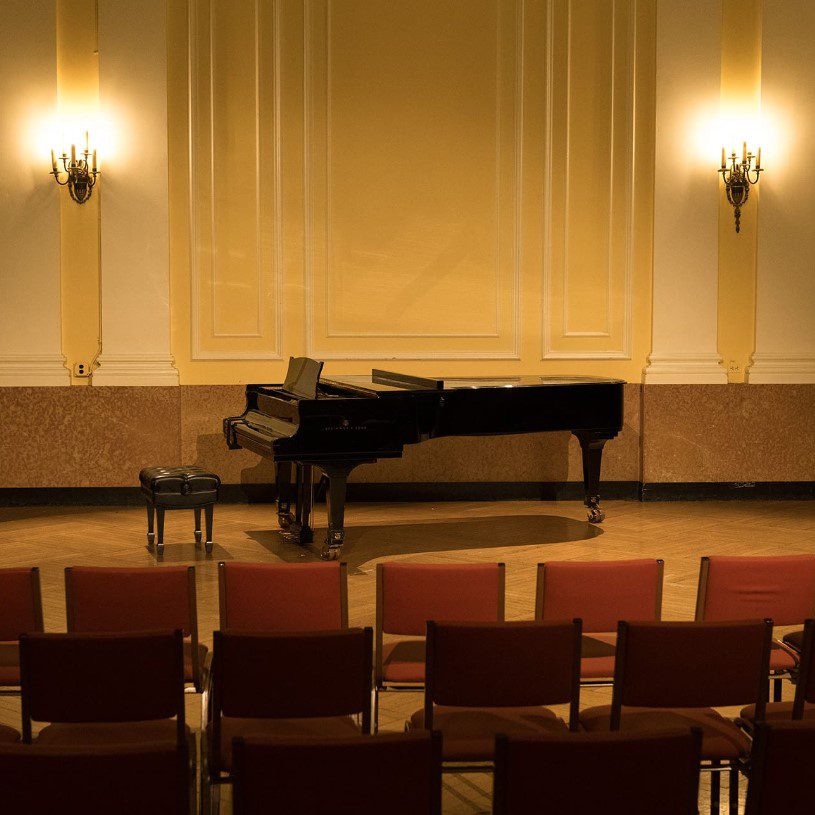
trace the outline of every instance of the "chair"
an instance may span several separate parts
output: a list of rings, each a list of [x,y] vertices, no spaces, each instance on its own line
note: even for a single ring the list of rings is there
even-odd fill
[[[270,812],[330,815],[349,813],[356,815],[441,815],[441,739],[438,733],[420,733],[375,735],[366,738],[327,740],[316,739],[263,741],[255,739],[236,739],[233,746],[234,769],[233,810],[235,815],[265,815]],[[319,777],[319,783],[315,783],[315,771]]]
[[[618,620],[661,620],[661,612],[664,563],[660,560],[641,559],[637,560],[583,562],[551,562],[538,564],[535,611],[535,619],[544,620],[582,619],[583,625],[581,681],[584,686],[610,685],[614,674],[614,655]]]
[[[0,695],[18,695],[20,682],[18,638],[21,633],[43,632],[43,623],[39,568],[0,568]]]
[[[504,620],[505,588],[505,567],[503,563],[481,564],[443,564],[379,563],[376,574],[376,640],[374,674],[374,727],[378,728],[379,694],[386,691],[419,691],[423,690],[425,663],[425,633],[427,620],[470,622],[490,622]],[[395,635],[403,638],[384,644],[384,635]]]
[[[426,689],[424,707],[413,714],[407,724],[408,729],[440,730],[443,738],[443,757],[446,762],[491,762],[494,757],[495,736],[500,733],[507,735],[535,735],[577,729],[578,722],[581,621],[570,622],[427,623]],[[569,727],[546,706],[562,703],[570,704]]]
[[[699,727],[702,732],[701,756],[703,769],[712,772],[711,785],[712,810],[718,812],[721,770],[730,769],[730,812],[737,813],[739,773],[750,752],[750,739],[737,725],[717,712],[714,708],[756,703],[757,717],[762,718],[767,692],[766,680],[772,631],[772,620],[712,623],[708,622],[619,622],[612,705],[587,708],[580,714],[580,723],[589,732],[616,730],[636,734],[678,727]]]
[[[348,628],[347,564],[334,561],[322,563],[282,564],[218,563],[219,582],[220,630],[241,631],[310,631]]]
[[[815,760],[815,721],[757,723],[752,758],[752,766],[746,800],[745,815],[789,815],[812,812],[815,807],[815,776],[812,771]]]
[[[207,647],[198,641],[198,629],[194,567],[176,566],[142,568],[71,567],[65,568],[65,581],[67,624],[68,632],[80,634],[182,630],[184,635],[184,679],[192,692],[203,692],[207,662]]]
[[[747,557],[720,556],[702,557],[696,608],[696,619],[711,621],[764,618],[773,620],[775,626],[801,625],[805,619],[815,616],[815,555],[795,555],[791,556]],[[773,701],[780,702],[783,676],[788,676],[797,667],[796,653],[779,641],[773,640],[769,673],[774,682]]]
[[[299,738],[305,736],[324,738],[350,738],[371,732],[372,629],[353,628],[338,631],[265,633],[214,631],[214,640],[210,715],[205,734],[207,743],[204,794],[208,796],[210,785],[232,782],[232,744],[234,738]],[[361,715],[361,725],[356,724],[355,715]]]
[[[118,745],[184,746],[189,733],[185,723],[182,644],[182,632],[144,634],[25,634],[20,637],[23,742],[32,743],[32,722],[51,722],[36,736],[38,746],[79,746],[94,747]]]
[[[31,815],[109,815],[114,812],[118,815],[189,815],[189,786],[187,777],[188,755],[186,746],[104,747],[87,748],[57,747],[33,747],[21,745],[16,747],[0,746],[0,783],[3,812]]]
[[[498,736],[496,743],[493,815],[531,815],[549,813],[567,813],[571,815],[697,815],[701,732],[697,729],[684,729],[644,734],[604,733],[582,734],[553,734],[535,738]]]
[[[775,702],[766,704],[763,719],[771,723],[804,719],[815,719],[815,619],[808,619],[803,630],[803,649],[796,678],[795,694],[793,702]],[[740,718],[748,730],[752,729],[756,720],[755,705],[744,707],[740,714]]]

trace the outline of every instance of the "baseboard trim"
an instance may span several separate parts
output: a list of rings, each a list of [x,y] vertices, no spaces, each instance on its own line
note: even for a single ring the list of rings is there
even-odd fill
[[[510,500],[571,501],[583,499],[583,482],[446,482],[362,483],[356,482],[348,485],[348,501],[369,502],[490,501]],[[601,498],[605,500],[639,500],[645,502],[723,500],[815,500],[815,482],[717,482],[641,483],[636,481],[611,481],[601,483]],[[145,502],[139,487],[50,487],[46,488],[0,488],[0,507],[63,506],[141,506]],[[220,488],[221,503],[272,503],[276,490],[272,483],[256,484],[225,484]],[[318,491],[317,500],[324,500]]]

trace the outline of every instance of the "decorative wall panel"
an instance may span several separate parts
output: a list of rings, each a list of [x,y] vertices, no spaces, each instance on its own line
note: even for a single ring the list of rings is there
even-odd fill
[[[519,354],[519,224],[523,3],[472,0],[440,3],[429,0],[383,3],[378,0],[307,0],[305,22],[305,217],[307,353],[325,359],[517,358]]]
[[[636,0],[549,0],[547,18],[547,103],[546,118],[543,259],[544,264],[543,321],[543,359],[623,359],[631,356],[631,311],[633,188],[635,118],[634,95],[636,29]]]
[[[279,24],[277,3],[270,0],[192,0],[189,15],[190,69],[191,326],[193,359],[279,359],[281,355],[281,267],[280,253]]]

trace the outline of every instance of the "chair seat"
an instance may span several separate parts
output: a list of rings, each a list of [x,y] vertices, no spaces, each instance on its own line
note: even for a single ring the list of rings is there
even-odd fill
[[[19,656],[19,647],[17,642],[5,642],[0,642],[0,686],[20,686]]]
[[[581,642],[581,679],[611,679],[614,675],[616,644],[616,634],[592,634],[583,636]]]
[[[764,720],[771,722],[788,721],[792,720],[793,701],[768,703],[765,710],[765,716]],[[740,713],[740,717],[749,730],[752,730],[755,720],[755,705],[751,705],[742,709]],[[804,704],[803,719],[815,719],[815,704]]]
[[[701,758],[711,760],[730,760],[749,755],[751,741],[735,724],[711,708],[681,708],[665,709],[643,708],[623,708],[620,731],[632,733],[674,729],[685,727],[699,727],[702,731]],[[580,723],[586,731],[597,732],[610,730],[610,705],[590,707],[580,713]]]
[[[346,738],[363,735],[353,716],[336,716],[287,719],[221,717],[221,763],[219,770],[229,772],[232,768],[232,740],[237,737],[248,738],[256,737],[265,738],[298,738],[302,737],[335,738]],[[207,728],[208,737],[211,738],[211,723]]]
[[[787,633],[783,638],[783,642],[791,647],[800,653],[803,647],[804,630]]]
[[[34,743],[38,745],[57,746],[135,746],[149,744],[160,746],[174,746],[177,742],[177,725],[175,720],[166,719],[157,721],[100,723],[56,723],[48,725],[41,730]],[[188,738],[191,730],[187,727]]]
[[[183,644],[184,662],[184,679],[185,683],[190,683],[194,681],[193,665],[192,658],[192,642],[185,641]],[[203,669],[208,652],[207,646],[202,643],[198,643],[198,659],[200,668]]]
[[[0,724],[0,743],[5,744],[20,742],[20,735],[18,731],[11,727],[6,725]]]
[[[393,683],[414,683],[422,685],[425,679],[425,640],[404,640],[384,645],[382,651],[382,661],[383,681]]]
[[[771,672],[789,671],[793,669],[797,666],[797,660],[785,649],[777,641],[773,641],[771,645],[770,658],[770,662],[769,666]]]
[[[433,716],[432,729],[442,731],[442,754],[445,761],[491,761],[494,757],[495,736],[500,733],[509,736],[531,736],[557,732],[568,732],[567,724],[549,709],[542,707],[494,708],[474,708],[435,706]],[[410,729],[425,729],[423,708],[413,714],[408,723]]]

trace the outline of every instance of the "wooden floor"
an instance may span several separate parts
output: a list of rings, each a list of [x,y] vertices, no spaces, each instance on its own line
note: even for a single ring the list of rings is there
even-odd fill
[[[374,625],[375,563],[386,560],[434,562],[504,561],[507,565],[507,617],[514,620],[532,617],[537,562],[566,559],[584,560],[660,557],[665,559],[664,618],[692,619],[699,563],[701,555],[765,555],[815,552],[815,502],[784,502],[606,503],[607,521],[597,528],[586,523],[583,506],[575,502],[463,502],[431,504],[351,504],[347,517],[348,536],[343,558],[349,565],[350,625]],[[38,565],[41,570],[46,631],[65,631],[63,568],[72,565],[156,565],[156,559],[145,547],[146,518],[144,510],[117,508],[0,508],[0,567]],[[287,542],[278,534],[273,509],[267,505],[220,505],[215,512],[215,550],[210,558],[194,546],[192,512],[167,513],[164,564],[196,564],[200,633],[209,645],[218,617],[216,564],[220,560],[304,562],[318,557]],[[444,812],[448,815],[491,811],[491,779],[481,775],[447,777],[444,787]],[[385,694],[380,715],[380,729],[401,731],[406,717],[422,704],[419,694]],[[0,721],[20,727],[19,700],[0,697]],[[610,690],[585,691],[580,698],[583,706],[609,702]],[[193,697],[189,699],[189,721],[197,727],[201,719]],[[317,524],[324,523],[320,506]],[[784,698],[792,696],[789,685]]]

